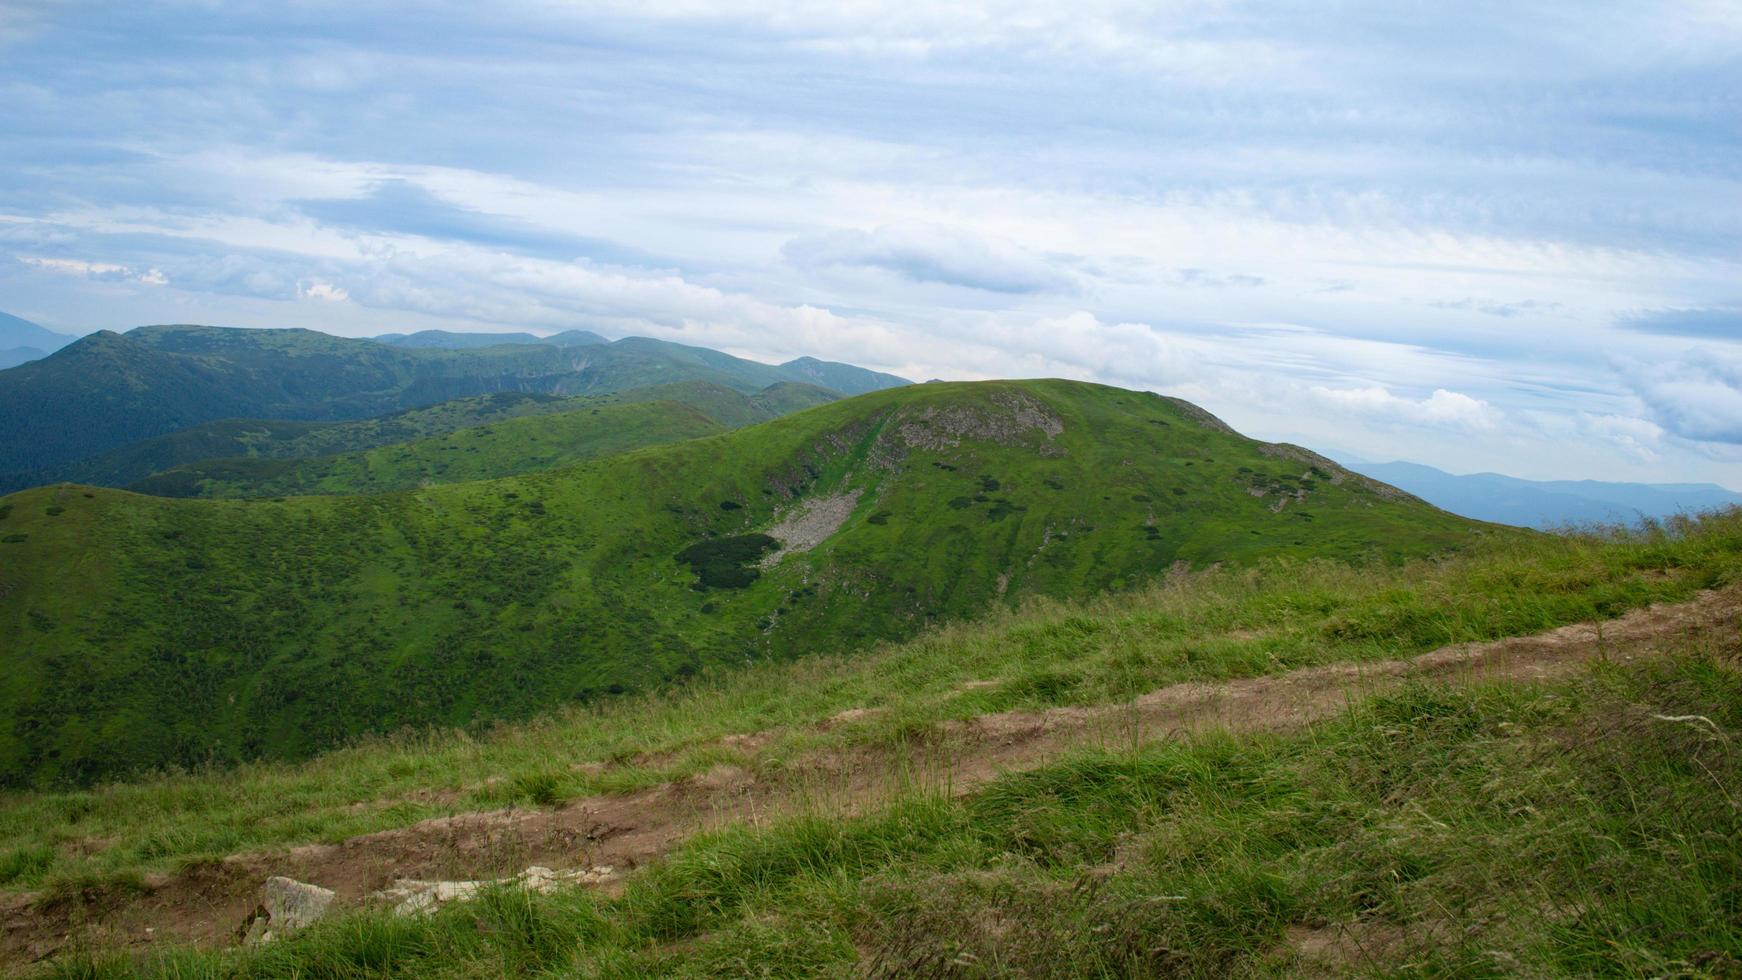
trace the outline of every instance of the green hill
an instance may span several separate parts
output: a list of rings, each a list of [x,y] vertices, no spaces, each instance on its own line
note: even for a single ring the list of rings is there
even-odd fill
[[[694,408],[673,400],[602,405],[554,414],[541,414],[461,429],[446,435],[389,445],[361,452],[299,459],[232,458],[208,460],[157,473],[131,484],[127,489],[156,496],[233,498],[321,494],[367,493],[505,476],[547,469],[615,453],[720,433],[727,428]]]
[[[834,400],[835,394],[807,385],[781,384],[750,397],[707,383],[692,382],[635,389],[614,395],[554,400],[539,406],[566,410],[533,413],[425,439],[394,443],[361,452],[294,459],[231,458],[207,460],[159,472],[128,485],[125,489],[158,496],[228,498],[326,494],[370,493],[536,472],[622,452],[710,435]]]
[[[704,349],[643,338],[629,338],[608,344],[507,344],[465,349],[403,347],[300,330],[263,330],[189,326],[141,327],[124,334],[103,331],[78,340],[48,357],[0,372],[0,475],[0,486],[26,486],[54,480],[54,468],[132,443],[219,419],[352,420],[490,392],[513,391],[560,395],[592,394],[684,381],[706,381],[749,394],[783,382],[808,382],[806,375]],[[899,378],[868,373],[855,377],[859,384],[883,387],[904,383]]]
[[[854,648],[1035,595],[1082,596],[1133,585],[1175,569],[1286,556],[1394,560],[1457,548],[1497,531],[1444,513],[1302,450],[1247,441],[1186,402],[1094,385],[1049,381],[915,386],[872,393],[739,430],[543,473],[373,496],[244,501],[173,500],[62,485],[21,492],[0,502],[0,646],[9,651],[0,710],[15,722],[0,738],[0,772],[9,783],[80,781],[166,764],[301,757],[365,732],[486,721],[667,683],[715,666]]]
[[[847,364],[822,361],[812,357],[803,357],[783,363],[780,367],[783,371],[799,379],[821,387],[846,393],[859,393],[891,387],[893,383],[905,383],[903,379]]]
[[[455,400],[351,422],[227,419],[203,424],[128,445],[87,459],[34,472],[24,483],[9,485],[0,476],[0,491],[53,482],[69,482],[108,487],[130,487],[146,492],[179,496],[195,493],[190,489],[168,492],[189,482],[183,475],[171,481],[152,480],[149,489],[138,485],[157,474],[190,466],[218,466],[230,473],[272,474],[285,471],[266,462],[354,453],[448,434],[467,428],[514,419],[571,412],[624,403],[665,400],[693,408],[727,428],[736,428],[837,399],[838,394],[805,384],[783,382],[749,395],[710,382],[688,381],[599,395],[566,397],[520,392],[504,392]],[[528,463],[468,477],[504,475],[538,467]],[[527,447],[533,456],[545,455],[534,447]]]
[[[451,432],[461,428],[562,409],[570,400],[559,396],[519,392],[502,392],[449,401],[352,422],[319,422],[259,419],[220,419],[142,440],[84,459],[13,476],[12,484],[0,475],[0,489],[10,490],[53,482],[70,482],[120,488],[160,471],[203,460],[225,458],[279,459],[353,451]]]

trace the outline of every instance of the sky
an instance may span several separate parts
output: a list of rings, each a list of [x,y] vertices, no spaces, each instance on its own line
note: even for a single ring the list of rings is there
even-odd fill
[[[926,379],[1060,376],[1161,391],[1197,401],[1247,434],[1350,456],[1538,478],[1706,482],[1742,489],[1742,0],[1559,2],[1180,2],[810,3],[781,0],[443,3],[0,0],[0,309],[69,333],[163,322],[307,327],[356,337],[429,328],[648,335],[772,361],[808,354]]]

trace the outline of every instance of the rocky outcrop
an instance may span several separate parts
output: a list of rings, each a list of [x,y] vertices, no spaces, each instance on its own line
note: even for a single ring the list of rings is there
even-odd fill
[[[1011,445],[1020,444],[1027,433],[1038,433],[1043,437],[1042,446],[1048,444],[1064,430],[1062,419],[1042,401],[1021,392],[1002,392],[992,396],[995,410],[972,405],[929,406],[917,411],[905,413],[894,426],[894,435],[905,447],[936,450],[958,446],[964,439]]]
[[[762,560],[760,564],[765,568],[774,566],[786,555],[810,550],[835,533],[853,513],[862,491],[855,489],[850,491],[818,497],[794,506],[767,534],[781,543],[779,549]]]
[[[336,894],[331,890],[280,876],[267,879],[262,887],[260,902],[255,910],[243,923],[241,929],[244,942],[248,944],[266,943],[301,929],[324,917]]]
[[[370,899],[375,902],[392,905],[395,914],[406,916],[429,913],[451,903],[470,901],[487,889],[508,886],[516,886],[532,892],[548,893],[564,886],[602,883],[616,878],[615,870],[609,866],[559,871],[535,865],[512,877],[497,879],[448,881],[397,880],[392,887],[376,893]]]

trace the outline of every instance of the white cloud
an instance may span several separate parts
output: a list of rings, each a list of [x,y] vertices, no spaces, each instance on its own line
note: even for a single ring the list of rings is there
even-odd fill
[[[1501,422],[1503,415],[1488,402],[1457,392],[1437,388],[1426,398],[1414,399],[1395,395],[1381,386],[1341,389],[1313,386],[1307,390],[1313,398],[1328,408],[1353,415],[1363,416],[1381,424],[1400,422],[1476,432],[1491,430]]]
[[[154,267],[139,271],[125,265],[74,259],[31,256],[17,256],[24,264],[63,275],[93,280],[114,282],[130,280],[150,285],[165,285],[169,282],[160,270]]]
[[[328,302],[345,302],[349,300],[349,293],[343,288],[327,282],[315,281],[299,284],[298,293],[302,298]]]
[[[1669,431],[1691,440],[1742,445],[1742,356],[1713,349],[1695,349],[1673,362],[1635,368],[1631,378],[1634,389],[1657,423]]]

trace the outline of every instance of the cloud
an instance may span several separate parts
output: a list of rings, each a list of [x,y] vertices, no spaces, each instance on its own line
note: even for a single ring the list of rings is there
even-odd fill
[[[328,227],[352,229],[371,234],[403,234],[441,241],[460,241],[553,259],[567,259],[583,256],[601,261],[650,263],[659,261],[644,252],[623,247],[615,243],[574,233],[571,229],[545,227],[523,217],[497,214],[484,209],[456,205],[432,192],[424,182],[441,183],[443,174],[382,177],[362,196],[313,198],[291,202],[298,211]]]
[[[165,285],[169,281],[160,270],[154,267],[140,270],[124,265],[75,259],[29,256],[18,256],[19,261],[27,265],[64,275],[97,281],[116,282],[130,280],[152,285]]]
[[[1530,300],[1505,302],[1487,301],[1467,297],[1456,301],[1438,301],[1428,304],[1434,308],[1448,310],[1477,312],[1487,316],[1507,318],[1528,314],[1556,312],[1564,308],[1561,303]]]
[[[1487,402],[1458,392],[1437,388],[1427,398],[1413,399],[1395,395],[1383,387],[1341,388],[1314,386],[1307,391],[1321,405],[1343,413],[1366,417],[1380,423],[1404,423],[1475,432],[1493,430],[1502,420],[1502,414]]]
[[[1072,282],[1040,257],[1011,243],[985,239],[963,231],[928,225],[880,227],[868,232],[860,229],[835,229],[790,240],[781,251],[794,264],[806,268],[858,267],[880,269],[912,282],[950,285],[991,292],[1017,294],[1069,291]]]
[[[1617,325],[1632,331],[1672,336],[1726,340],[1742,342],[1742,306],[1725,306],[1721,307],[1652,310],[1623,317]]]
[[[1652,418],[1666,430],[1690,440],[1742,445],[1742,356],[1710,349],[1699,349],[1672,363],[1641,367],[1633,372],[1632,381],[1635,391],[1648,408]]]
[[[350,298],[347,290],[327,282],[314,281],[298,285],[298,292],[299,296],[306,299],[311,299],[328,302],[346,302]]]
[[[1218,274],[1197,268],[1185,268],[1177,270],[1173,280],[1180,285],[1207,287],[1211,288],[1236,287],[1250,288],[1264,285],[1266,281],[1263,277],[1241,273]]]

